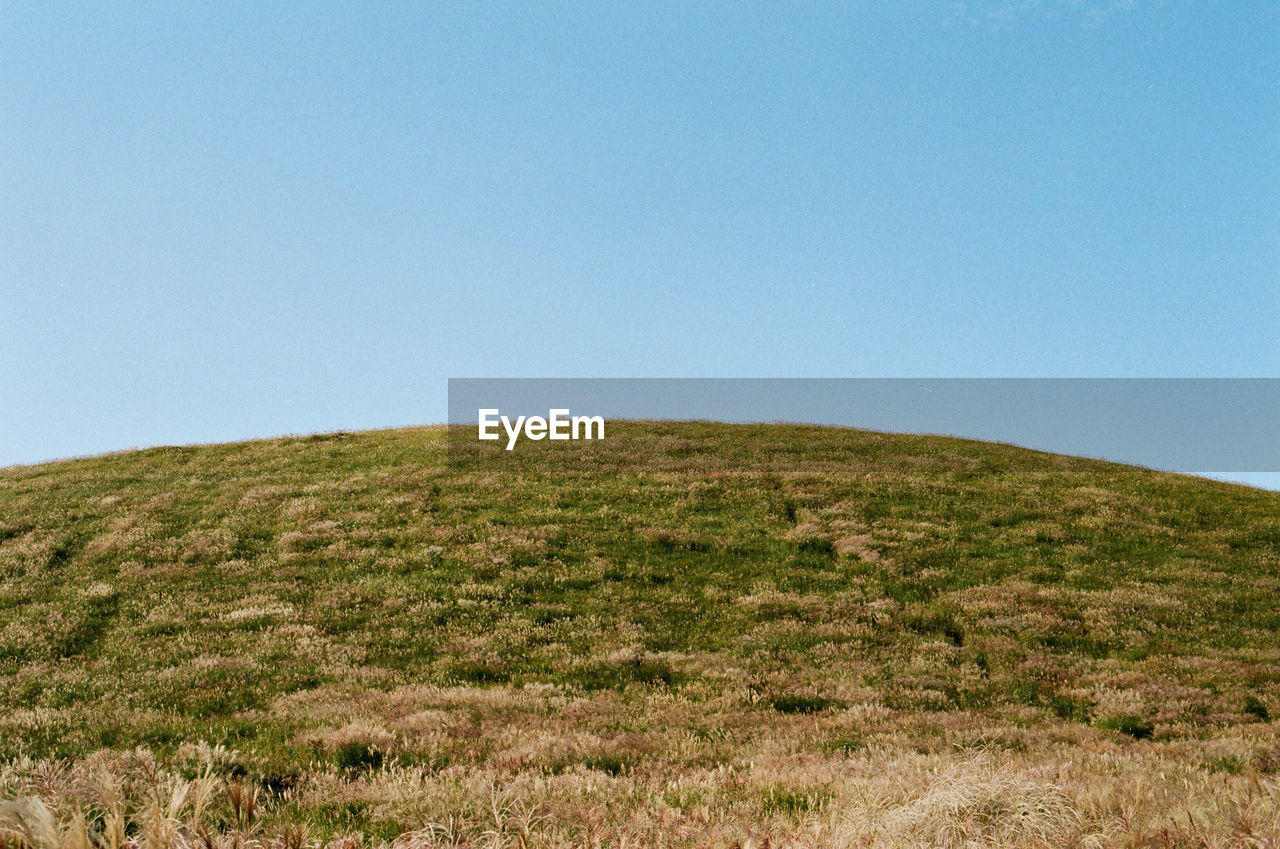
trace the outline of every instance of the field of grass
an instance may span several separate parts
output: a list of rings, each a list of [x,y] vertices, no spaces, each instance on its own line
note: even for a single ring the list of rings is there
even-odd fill
[[[439,427],[132,452],[0,471],[0,801],[0,847],[315,846],[779,847],[912,846],[1280,846],[1280,607],[1280,493],[979,442],[800,426],[612,421],[604,442],[453,443]]]

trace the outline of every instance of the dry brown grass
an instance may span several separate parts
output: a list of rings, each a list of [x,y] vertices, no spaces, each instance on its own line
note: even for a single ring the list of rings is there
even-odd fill
[[[304,711],[323,722],[309,737],[325,748],[356,740],[383,747],[467,744],[482,755],[438,769],[390,767],[354,772],[317,769],[277,796],[265,797],[233,776],[236,752],[192,745],[175,761],[192,779],[170,770],[144,749],[119,755],[104,751],[73,762],[19,760],[0,767],[0,796],[13,799],[0,808],[0,841],[25,849],[119,849],[130,846],[164,848],[320,846],[291,823],[290,810],[366,809],[374,820],[397,824],[398,838],[340,834],[329,846],[393,844],[399,847],[918,847],[1274,847],[1280,845],[1280,780],[1262,772],[1280,761],[1280,738],[1273,726],[1236,726],[1197,740],[1137,741],[1065,723],[1034,726],[953,712],[906,717],[868,705],[809,715],[781,716],[764,712],[717,716],[668,693],[637,705],[606,697],[585,698],[507,688],[413,688],[383,693],[311,695],[279,709]],[[610,731],[638,712],[651,719],[648,733]],[[846,749],[822,744],[847,739]]]

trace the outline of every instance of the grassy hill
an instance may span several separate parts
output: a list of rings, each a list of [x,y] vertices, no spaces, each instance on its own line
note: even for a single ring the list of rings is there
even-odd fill
[[[109,848],[135,833],[146,846],[322,843],[341,835],[411,846],[1278,845],[1280,832],[1280,572],[1280,493],[980,442],[812,427],[612,422],[602,443],[450,444],[444,429],[426,428],[144,451],[0,470],[0,800],[0,846],[70,844],[88,832]]]

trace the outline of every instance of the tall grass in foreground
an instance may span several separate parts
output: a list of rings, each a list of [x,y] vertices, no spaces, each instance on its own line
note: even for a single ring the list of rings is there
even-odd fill
[[[0,805],[0,845],[10,849],[194,849],[246,847],[353,849],[360,846],[433,847],[815,847],[1062,847],[1272,847],[1280,845],[1280,782],[1252,773],[1226,777],[1187,767],[1178,751],[1081,747],[1063,761],[979,749],[940,756],[878,750],[845,767],[781,758],[750,771],[696,769],[671,778],[583,770],[550,777],[539,773],[501,774],[488,770],[431,775],[416,771],[384,770],[355,779],[321,781],[298,792],[325,795],[336,801],[360,798],[415,807],[422,813],[397,836],[379,839],[350,832],[319,840],[304,825],[267,822],[256,789],[207,769],[189,781],[166,771],[145,751],[106,759],[100,755],[75,765],[30,762],[10,763],[0,775],[0,788],[22,794]]]

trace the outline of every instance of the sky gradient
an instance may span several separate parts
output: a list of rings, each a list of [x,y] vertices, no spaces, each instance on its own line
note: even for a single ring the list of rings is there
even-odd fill
[[[761,5],[437,4],[94,4],[0,3],[0,465],[141,446],[443,421],[448,376],[1056,376],[1280,376],[1280,3],[1045,2]]]

